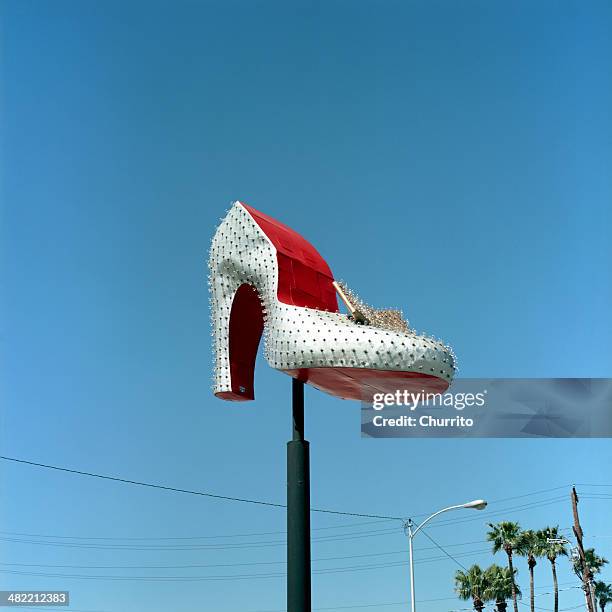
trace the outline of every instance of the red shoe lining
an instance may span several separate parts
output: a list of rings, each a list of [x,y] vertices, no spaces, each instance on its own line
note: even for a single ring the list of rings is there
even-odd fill
[[[315,248],[295,231],[272,218],[243,203],[241,203],[268,237],[277,250],[277,257],[279,269],[278,298],[282,303],[332,312],[339,312],[335,290],[332,284],[333,280],[331,269]]]

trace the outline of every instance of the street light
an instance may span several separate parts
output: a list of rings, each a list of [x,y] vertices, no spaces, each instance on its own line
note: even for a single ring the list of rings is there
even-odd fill
[[[481,499],[477,499],[463,504],[455,505],[439,510],[427,518],[415,528],[412,519],[409,519],[404,526],[405,531],[409,538],[410,575],[411,597],[411,611],[415,612],[416,608],[415,601],[415,586],[414,573],[413,550],[413,540],[417,533],[430,521],[437,516],[445,512],[458,509],[469,509],[482,510],[486,508],[487,502]]]

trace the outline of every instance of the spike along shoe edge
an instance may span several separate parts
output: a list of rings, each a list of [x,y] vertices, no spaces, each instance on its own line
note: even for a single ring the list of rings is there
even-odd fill
[[[337,397],[356,400],[366,399],[376,392],[393,392],[399,388],[413,391],[442,392],[448,388],[455,372],[455,363],[451,349],[441,342],[412,332],[403,332],[359,324],[339,311],[331,270],[314,247],[292,229],[241,202],[235,202],[221,221],[213,238],[209,258],[209,287],[214,357],[213,392],[219,398],[232,401],[254,400],[254,366],[260,339],[264,334],[264,355],[270,366]]]

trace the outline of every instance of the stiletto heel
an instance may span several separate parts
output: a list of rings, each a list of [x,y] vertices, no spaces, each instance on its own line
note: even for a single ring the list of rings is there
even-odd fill
[[[426,379],[431,390],[446,390],[455,371],[453,352],[443,343],[415,334],[397,311],[373,309],[360,302],[349,289],[336,283],[329,267],[313,246],[290,228],[243,203],[235,202],[217,229],[212,242],[209,259],[212,327],[215,360],[213,389],[216,396],[226,400],[242,401],[254,399],[253,377],[257,349],[263,332],[266,358],[271,366],[331,394],[347,399],[361,399],[365,393],[384,389],[390,379],[409,385],[417,378],[421,387]],[[351,317],[339,313],[336,290],[351,312]]]

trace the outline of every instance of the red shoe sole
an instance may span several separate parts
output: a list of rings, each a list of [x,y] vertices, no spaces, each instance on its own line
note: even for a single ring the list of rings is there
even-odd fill
[[[295,370],[282,370],[286,373],[325,392],[343,399],[371,401],[372,397],[375,393],[394,393],[398,390],[410,393],[443,393],[449,388],[449,382],[435,376],[414,372],[402,372],[381,370],[366,368],[332,367],[321,367]]]

